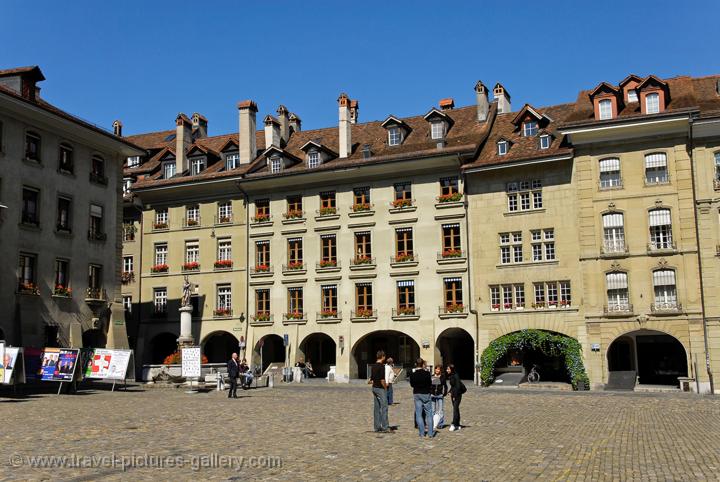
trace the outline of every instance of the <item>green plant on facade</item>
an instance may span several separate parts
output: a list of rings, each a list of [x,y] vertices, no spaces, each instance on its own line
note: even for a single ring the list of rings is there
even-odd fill
[[[534,350],[553,357],[561,356],[564,360],[565,365],[574,390],[577,390],[579,385],[583,385],[585,389],[589,389],[589,380],[582,359],[582,347],[578,341],[568,336],[536,329],[530,329],[511,333],[500,337],[493,341],[483,352],[481,358],[481,381],[484,386],[489,386],[494,381],[495,364],[510,350]]]

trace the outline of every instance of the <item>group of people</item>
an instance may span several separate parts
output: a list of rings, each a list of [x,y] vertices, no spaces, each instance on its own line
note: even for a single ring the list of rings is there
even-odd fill
[[[444,428],[445,424],[444,415],[444,399],[449,394],[451,398],[453,410],[453,416],[449,431],[461,430],[459,407],[466,389],[455,369],[454,364],[450,364],[444,369],[440,366],[435,366],[432,375],[427,368],[426,362],[422,358],[418,358],[413,371],[409,376],[409,382],[413,389],[414,409],[414,419],[420,437],[435,437],[438,429]],[[387,358],[384,352],[380,349],[377,353],[376,363],[370,365],[370,377],[368,382],[372,387],[374,410],[374,428],[376,432],[392,433],[388,418],[388,405],[393,405],[393,385],[397,377],[392,358]]]
[[[230,387],[229,387],[228,398],[237,398],[238,378],[241,378],[241,386],[244,390],[251,386],[253,379],[252,371],[247,363],[246,359],[238,360],[238,353],[233,353],[227,364],[227,369]]]

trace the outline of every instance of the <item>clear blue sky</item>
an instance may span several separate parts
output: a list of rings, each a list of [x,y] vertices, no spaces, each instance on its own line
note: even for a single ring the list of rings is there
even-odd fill
[[[3,0],[0,16],[0,68],[39,64],[48,79],[42,84],[44,98],[72,113],[108,128],[116,117],[123,121],[126,134],[173,128],[177,112],[200,112],[208,118],[211,136],[237,130],[236,102],[249,97],[258,103],[261,117],[274,111],[281,102],[302,118],[304,130],[337,124],[337,97],[342,90],[360,101],[360,121],[383,119],[390,113],[402,116],[424,113],[444,97],[454,97],[457,106],[474,102],[473,84],[479,79],[491,87],[499,80],[510,92],[515,109],[527,101],[537,106],[573,101],[579,90],[595,86],[601,79],[617,83],[629,73],[696,76],[720,73],[718,23],[720,4],[717,0],[676,2],[576,1],[550,2],[510,1],[304,1],[121,0],[116,1],[64,0]]]

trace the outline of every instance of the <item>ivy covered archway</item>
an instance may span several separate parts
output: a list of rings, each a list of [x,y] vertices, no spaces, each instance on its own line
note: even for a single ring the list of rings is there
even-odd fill
[[[576,391],[581,384],[585,389],[589,389],[589,380],[582,359],[582,347],[578,341],[568,336],[536,329],[528,329],[504,335],[492,341],[482,354],[481,359],[481,382],[483,386],[489,386],[495,380],[495,364],[510,350],[536,350],[548,356],[563,358],[572,386]]]

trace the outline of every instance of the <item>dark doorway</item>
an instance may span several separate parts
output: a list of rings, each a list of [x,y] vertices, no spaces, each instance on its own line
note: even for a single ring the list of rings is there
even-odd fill
[[[286,349],[283,342],[283,338],[278,335],[267,335],[260,339],[257,344],[255,350],[262,367],[262,372],[264,373],[268,366],[273,363],[284,363],[286,356]]]
[[[83,333],[82,338],[83,347],[88,348],[105,348],[107,341],[106,337],[102,330],[98,329],[91,329]]]
[[[238,353],[239,347],[237,338],[228,332],[221,331],[215,332],[206,337],[203,348],[203,352],[207,358],[209,363],[220,363],[227,362],[233,353]]]
[[[336,365],[336,344],[330,336],[322,333],[313,333],[305,338],[300,346],[300,350],[305,362],[310,362],[316,377],[325,377],[331,366]]]
[[[149,354],[146,358],[149,358],[151,364],[162,364],[166,357],[174,353],[178,349],[177,340],[177,335],[170,333],[162,333],[157,335],[151,340]]]
[[[687,377],[688,371],[685,351],[681,343],[672,336],[663,334],[659,335],[636,335],[636,340],[639,384],[673,385],[679,386],[678,377]]]
[[[615,340],[611,345],[608,351],[608,371],[635,371],[634,340],[630,337],[623,336]]]
[[[437,341],[437,346],[442,358],[442,364],[446,366],[451,363],[455,365],[456,370],[462,379],[467,380],[474,380],[474,374],[475,344],[470,334],[466,331],[460,328],[451,328],[442,332]]]
[[[367,335],[357,342],[353,351],[353,354],[357,367],[358,378],[367,378],[367,365],[375,362],[377,351],[383,350],[387,356],[393,358],[395,366],[404,368],[407,373],[414,365],[415,361],[419,356],[419,346],[411,337],[401,332],[395,331],[378,331]]]

